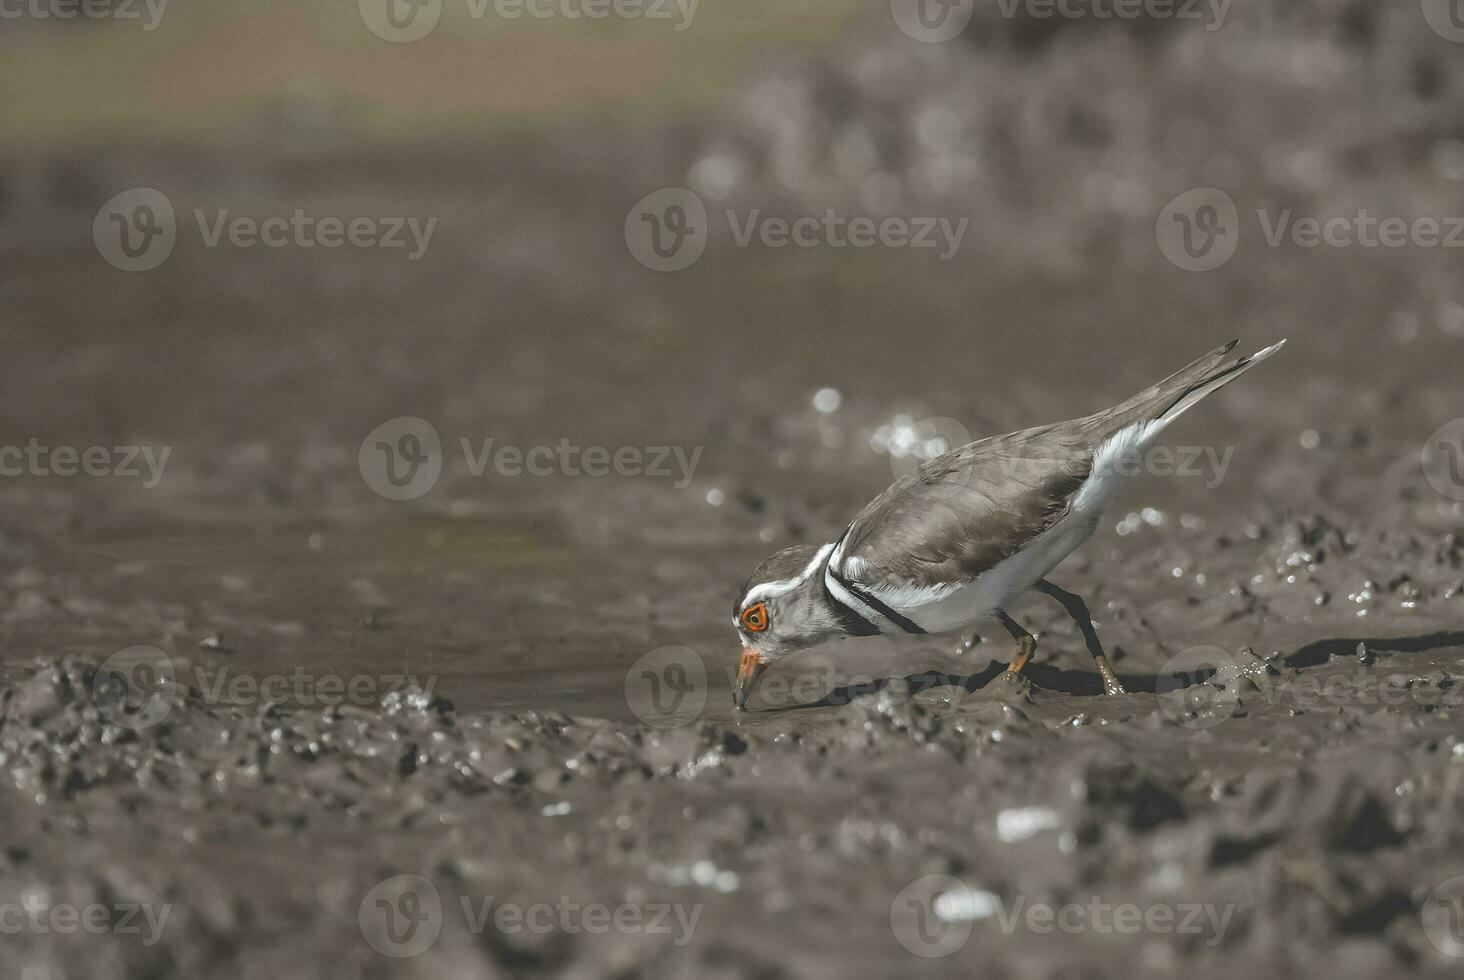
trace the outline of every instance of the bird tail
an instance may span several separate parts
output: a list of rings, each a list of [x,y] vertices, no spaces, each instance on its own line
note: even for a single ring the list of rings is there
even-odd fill
[[[1168,407],[1164,408],[1154,419],[1162,425],[1167,425],[1204,398],[1228,384],[1255,365],[1280,350],[1287,341],[1283,339],[1251,355],[1240,357],[1209,373],[1183,390]],[[1236,341],[1231,341],[1226,350],[1233,347]]]
[[[1186,367],[1107,413],[1109,424],[1120,428],[1139,422],[1153,423],[1144,435],[1152,437],[1204,398],[1228,384],[1253,366],[1281,349],[1287,343],[1284,339],[1253,354],[1230,359],[1226,357],[1238,343],[1234,340],[1196,360]]]

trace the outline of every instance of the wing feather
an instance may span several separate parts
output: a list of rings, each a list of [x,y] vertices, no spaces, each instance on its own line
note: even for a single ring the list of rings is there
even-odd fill
[[[1080,420],[981,440],[934,458],[899,480],[863,509],[851,525],[841,552],[843,573],[869,588],[892,590],[964,584],[1013,554],[1063,516],[1090,473],[1095,444]]]
[[[1120,433],[1140,433],[1146,442],[1191,404],[1272,353],[1279,344],[1250,357],[1228,358],[1236,343],[1231,341],[1119,405],[1091,416],[980,440],[932,459],[888,488],[854,518],[836,555],[841,573],[869,590],[906,595],[948,589],[965,584],[1010,557],[1068,514],[1093,471],[1099,449]],[[1108,480],[1104,493],[1117,490]],[[1106,499],[1092,504],[1099,510]]]

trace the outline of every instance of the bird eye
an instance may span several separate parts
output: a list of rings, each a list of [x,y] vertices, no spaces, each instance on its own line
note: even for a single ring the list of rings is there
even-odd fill
[[[768,612],[765,604],[760,602],[743,611],[740,618],[742,623],[749,631],[760,632],[768,629]]]

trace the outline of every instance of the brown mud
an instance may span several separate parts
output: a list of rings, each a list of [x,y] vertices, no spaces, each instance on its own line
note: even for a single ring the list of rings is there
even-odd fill
[[[162,477],[24,475],[0,479],[0,950],[3,977],[680,976],[1457,976],[1463,942],[1464,747],[1464,479],[1421,458],[1433,432],[1463,414],[1464,281],[1447,249],[1268,248],[1252,221],[1233,260],[1211,273],[1179,270],[1155,248],[1154,215],[1186,187],[1220,186],[1242,211],[1457,213],[1464,56],[1408,13],[1314,4],[1221,31],[1096,28],[1060,38],[1030,24],[987,24],[966,48],[910,45],[877,17],[816,56],[780,56],[715,113],[661,124],[613,117],[447,145],[205,148],[135,144],[2,162],[0,412],[10,445],[170,448]],[[888,449],[954,424],[973,437],[1084,414],[1115,403],[1234,335],[1250,350],[1288,336],[1288,347],[1169,430],[1176,458],[1137,480],[1089,544],[1052,577],[1086,598],[1128,694],[1106,699],[1074,627],[1040,597],[1013,611],[1041,640],[1026,683],[1004,678],[1005,637],[859,640],[818,650],[770,671],[750,713],[730,709],[737,650],[727,606],[751,566],[778,546],[830,538],[909,461]],[[624,216],[650,190],[687,184],[723,208],[818,216],[826,208],[971,217],[961,251],[740,248],[722,227],[688,270],[654,274],[627,250]],[[427,255],[205,247],[192,211],[437,216]],[[99,202],[137,184],[165,188],[181,219],[175,253],[145,275],[111,270],[87,237]],[[547,476],[471,470],[486,438],[498,446],[679,448],[690,473],[585,476],[578,461]],[[373,492],[373,429],[402,415],[428,420],[441,438],[442,473],[428,493],[403,502]],[[104,927],[65,931],[51,910],[104,908]],[[489,901],[548,922],[477,916]]]

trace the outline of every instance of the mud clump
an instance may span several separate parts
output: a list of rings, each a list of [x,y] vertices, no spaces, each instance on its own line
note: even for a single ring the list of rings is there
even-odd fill
[[[859,928],[845,940],[874,964],[902,962],[896,896],[935,873],[961,882],[975,908],[995,907],[1015,931],[1041,927],[1013,908],[1083,909],[1086,927],[1042,940],[1054,962],[1080,963],[1103,938],[1105,908],[1211,910],[1165,954],[1201,966],[1276,954],[1275,943],[1312,945],[1323,960],[1344,939],[1350,954],[1401,967],[1434,956],[1420,924],[1418,882],[1442,881],[1460,830],[1418,817],[1457,804],[1456,752],[1446,711],[1418,712],[1413,759],[1367,752],[1367,733],[1309,726],[1253,769],[1254,740],[1263,723],[1251,714],[1202,730],[1147,724],[1159,711],[1153,694],[1114,699],[1075,725],[1069,697],[1035,688],[985,697],[887,685],[835,710],[779,718],[742,730],[707,722],[666,730],[547,713],[464,713],[420,690],[403,691],[375,709],[230,708],[171,691],[166,720],[140,727],[120,726],[92,665],[68,658],[35,665],[0,694],[6,892],[13,901],[106,909],[112,925],[106,962],[130,973],[218,975],[271,962],[261,937],[288,926],[292,976],[328,976],[344,967],[365,970],[394,943],[372,923],[373,888],[431,890],[440,934],[410,960],[422,969],[544,973],[615,962],[639,973],[724,968],[756,974],[768,956],[791,963],[808,931]],[[80,935],[22,935],[21,960],[67,970],[96,968],[98,951]],[[1006,948],[1007,934],[979,916],[954,965]],[[578,917],[597,909],[638,909],[640,927],[595,934]],[[527,930],[513,917],[524,908],[552,909],[553,928]],[[157,935],[115,925],[135,908],[151,911]],[[752,922],[761,940],[754,952],[723,941]],[[667,931],[644,925],[665,907]]]

